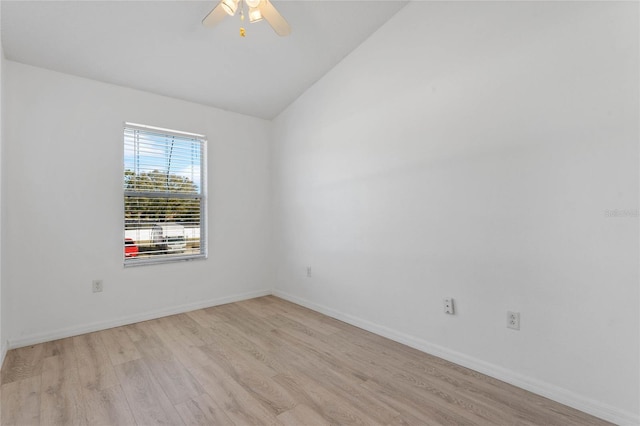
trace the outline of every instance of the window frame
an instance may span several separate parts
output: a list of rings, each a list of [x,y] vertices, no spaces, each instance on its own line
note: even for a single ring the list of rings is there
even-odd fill
[[[124,267],[131,267],[208,259],[207,217],[207,139],[205,135],[146,125],[128,122],[124,122],[122,130],[123,166],[121,173],[121,178],[124,182],[125,173],[127,169],[124,158],[127,145],[127,131],[137,131],[149,134],[154,133],[166,137],[174,137],[199,140],[200,146],[200,192],[192,194],[151,191],[129,191],[123,185],[122,192],[123,209],[122,214],[123,223],[122,240],[123,245],[122,254]],[[126,244],[126,203],[127,197],[134,197],[186,199],[199,199],[200,211],[200,249],[199,253],[162,255],[145,257],[127,257],[124,248]]]

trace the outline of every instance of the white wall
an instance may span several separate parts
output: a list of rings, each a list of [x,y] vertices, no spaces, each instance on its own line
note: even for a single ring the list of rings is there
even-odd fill
[[[6,61],[4,167],[3,260],[2,281],[6,291],[2,296],[10,300],[7,335],[13,347],[116,324],[236,299],[270,293],[271,283],[269,194],[269,122],[216,109]],[[122,258],[123,220],[122,178],[124,121],[139,123],[204,134],[208,137],[209,239],[209,260],[129,268],[124,269]],[[91,290],[91,279],[104,279],[104,292],[95,294]]]
[[[2,215],[3,217],[2,190],[2,154],[4,142],[3,133],[3,120],[4,88],[4,63],[5,59],[1,39],[0,40],[0,242],[2,238]],[[2,260],[1,243],[0,245],[0,367],[2,366],[7,350],[5,332],[4,333],[5,322],[3,318],[5,311],[3,308],[4,304],[2,297],[3,290],[2,275]],[[1,21],[1,8],[0,6],[0,23]]]
[[[274,120],[274,216],[278,250],[276,294],[620,423],[640,423],[639,409],[638,218],[638,3],[578,2],[412,2]],[[506,311],[521,312],[521,331],[506,329]],[[443,314],[442,298],[455,297],[456,316]],[[607,211],[617,210],[622,217],[607,217]],[[312,266],[312,278],[305,277],[307,265]]]

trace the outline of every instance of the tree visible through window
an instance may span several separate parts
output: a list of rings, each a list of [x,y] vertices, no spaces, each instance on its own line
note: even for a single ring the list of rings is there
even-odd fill
[[[124,130],[124,250],[125,264],[135,264],[189,259],[206,256],[205,222],[205,137],[200,135],[126,123]]]

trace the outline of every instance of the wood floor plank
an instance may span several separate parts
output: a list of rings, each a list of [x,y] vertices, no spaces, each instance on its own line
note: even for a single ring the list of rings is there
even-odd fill
[[[192,371],[193,374],[213,400],[223,409],[225,413],[235,424],[242,425],[267,424],[268,425],[281,425],[281,423],[272,412],[265,408],[255,399],[239,384],[220,367],[212,363],[206,366],[202,366],[194,367]]]
[[[333,424],[350,425],[382,425],[383,423],[376,420],[360,410],[352,406],[338,395],[334,394],[323,386],[309,379],[302,374],[292,375],[281,374],[274,377],[274,380],[286,389],[292,394],[296,395],[299,402],[309,407]]]
[[[244,308],[256,316],[264,318],[279,314],[285,314],[288,312],[277,299],[271,299],[268,297],[261,297],[238,302],[238,305]]]
[[[295,311],[291,311],[282,314],[278,314],[277,317],[284,318],[295,324],[297,326],[302,325],[306,328],[310,329],[317,333],[322,333],[326,335],[330,335],[341,331],[341,328],[336,327],[333,325],[319,319],[314,316],[309,315],[304,312]]]
[[[492,419],[501,423],[511,423],[515,419],[504,412],[503,407],[498,407],[494,404],[489,403],[477,392],[458,392],[463,387],[453,385],[450,381],[436,375],[425,376],[415,369],[406,370],[401,359],[391,356],[383,350],[370,350],[360,354],[355,348],[365,349],[352,340],[340,340],[335,334],[322,343],[332,346],[336,352],[348,347],[348,351],[343,354],[349,358],[349,363],[360,363],[362,367],[369,365],[373,372],[370,376],[400,385],[408,392],[415,392],[430,400],[430,406],[438,406],[442,413],[451,412],[454,417],[458,407],[465,407],[461,412],[466,413],[466,420],[472,422],[481,422]],[[298,334],[299,339],[307,336]],[[455,421],[465,421],[461,417]]]
[[[113,387],[99,390],[95,389],[85,389],[82,394],[85,404],[86,417],[88,425],[135,425],[135,420],[121,387],[118,385]]]
[[[418,363],[411,361],[405,361],[400,367],[405,374],[412,374],[424,380],[431,380],[438,386],[449,389],[454,389],[458,392],[463,389],[465,394],[482,404],[499,411],[497,419],[507,415],[511,422],[515,422],[523,424],[535,424],[541,413],[539,406],[544,406],[544,398],[531,395],[526,399],[514,398],[520,389],[502,382],[498,385],[487,381],[470,380],[468,375],[462,374],[461,372],[430,363]],[[562,421],[565,425],[572,424],[569,417]],[[537,400],[536,405],[530,403]]]
[[[412,425],[417,425],[434,426],[446,424],[468,424],[473,424],[465,420],[451,418],[447,412],[436,406],[421,403],[414,398],[408,398],[402,397],[402,393],[398,392],[394,389],[389,388],[372,381],[368,381],[360,385],[365,389],[375,396],[379,400],[403,414],[398,420],[398,423],[406,423]]]
[[[468,397],[461,397],[459,393],[452,391],[416,377],[397,375],[388,375],[383,373],[368,381],[378,383],[395,393],[413,401],[417,404],[428,407],[433,410],[427,414],[447,422],[451,421],[456,424],[462,423],[473,424],[482,424],[488,422],[488,418],[492,418],[499,423],[503,423],[502,413],[493,408],[488,413],[485,407]]]
[[[186,425],[234,425],[233,421],[225,414],[223,409],[207,394],[205,394],[195,397],[184,403],[176,405],[177,410],[185,424]]]
[[[433,376],[427,378],[416,373],[415,368],[409,371],[402,367],[402,359],[391,356],[383,350],[375,350],[359,345],[357,341],[338,338],[335,334],[330,336],[325,336],[320,333],[314,333],[299,327],[287,327],[285,322],[285,330],[279,332],[280,336],[294,345],[307,346],[310,351],[305,363],[314,364],[314,355],[321,358],[323,363],[330,363],[334,372],[343,371],[343,375],[349,372],[348,367],[354,369],[351,373],[354,377],[367,378],[362,374],[368,374],[369,378],[383,375],[388,378],[393,376],[393,381],[403,381],[415,391],[419,389],[431,391],[431,396],[439,395],[442,401],[432,400],[431,405],[440,404],[441,417],[446,418],[445,412],[449,410],[455,413],[455,408],[451,404],[457,404],[465,407],[471,417],[468,421],[474,420],[479,422],[483,419],[491,418],[502,423],[515,421],[516,417],[510,416],[503,410],[510,407],[497,407],[477,392],[468,392],[462,395],[456,390],[462,386],[452,386],[451,381],[443,381],[443,377]],[[365,349],[365,356],[360,356],[357,349]],[[322,370],[318,370],[317,379],[322,378]],[[294,337],[298,340],[287,339],[286,336]],[[340,354],[337,358],[340,362],[336,362],[335,354]],[[324,350],[318,352],[315,348]]]
[[[477,372],[352,326],[273,296],[218,306],[9,351],[0,375],[0,420],[3,425],[88,424],[93,425],[214,424],[247,426],[260,424],[311,425],[335,424],[386,425],[415,425],[604,426],[606,422]]]
[[[226,324],[236,328],[243,336],[250,337],[259,337],[269,333],[276,328],[260,317],[255,315],[251,312],[240,306],[239,306],[232,310],[228,305],[224,305],[220,308],[224,308],[226,314],[230,319],[222,323],[218,322],[211,326],[211,328],[216,329],[221,324]]]
[[[118,381],[104,345],[98,334],[94,333],[90,333],[74,337],[73,341],[81,384],[88,389],[104,389],[118,385]]]
[[[142,356],[138,351],[126,330],[126,327],[118,327],[98,332],[98,334],[102,340],[112,364],[115,365],[141,358]]]
[[[397,411],[396,408],[386,403],[362,388],[359,381],[353,381],[338,372],[335,372],[330,369],[307,368],[303,371],[299,372],[299,376],[305,375],[308,380],[315,382],[322,386],[326,390],[339,397],[353,407],[358,409],[381,424],[393,424],[397,423],[397,419],[401,417],[401,412]]]
[[[334,371],[333,369],[314,366],[307,366],[297,375],[304,375],[310,381],[316,382],[322,386],[327,390],[358,409],[382,424],[391,424],[396,423],[396,419],[400,417],[401,412],[397,411],[394,407],[384,403],[384,401],[378,399],[373,395],[363,389],[359,380],[354,380],[338,371]]]
[[[125,330],[131,341],[136,342],[148,336],[147,330],[149,324],[154,323],[154,321],[145,321],[140,323],[130,324],[124,327]]]
[[[513,398],[513,393],[521,390],[499,381],[469,380],[470,375],[462,373],[471,373],[471,378],[478,374],[459,366],[452,370],[452,364],[440,359],[430,358],[423,353],[403,347],[402,352],[385,350],[387,344],[394,346],[397,342],[384,342],[386,345],[380,345],[381,339],[378,335],[362,335],[345,337],[340,335],[331,335],[331,342],[343,347],[351,344],[360,349],[362,354],[352,351],[349,356],[353,359],[360,357],[361,362],[373,362],[376,366],[377,376],[398,382],[403,382],[409,386],[432,390],[437,389],[441,394],[446,395],[458,404],[464,405],[466,411],[470,411],[481,417],[504,423],[521,422],[527,424],[539,417],[540,412],[532,405]],[[563,422],[571,425],[571,418],[567,417]]]
[[[61,363],[61,368],[64,370],[70,368],[77,368],[77,360],[74,347],[73,338],[66,338],[44,343],[44,353],[43,355],[45,359],[51,356],[58,356]]]
[[[41,376],[35,376],[25,379],[11,382],[2,385],[2,410],[0,423],[4,426],[11,426],[36,425],[40,424]]]
[[[313,410],[305,405],[300,404],[295,407],[277,416],[280,421],[286,426],[314,425],[315,426],[327,426],[331,424],[329,421]]]
[[[202,310],[205,314],[209,316],[215,321],[228,321],[229,319],[224,316],[218,315],[219,310],[226,305],[218,305],[203,309]]]
[[[204,309],[189,312],[187,312],[186,315],[202,327],[209,327],[219,321],[223,321],[223,319],[210,314]]]
[[[211,362],[210,358],[202,351],[201,346],[195,346],[192,341],[182,334],[176,335],[170,335],[158,324],[152,323],[149,327],[165,346],[186,369],[192,366],[205,365]]]
[[[40,344],[16,349],[8,352],[0,375],[2,384],[4,384],[40,375],[42,371],[42,366],[45,350],[44,344]]]
[[[170,401],[159,384],[155,379],[152,374],[144,359],[139,359],[116,365],[115,370],[129,405],[136,421],[140,425],[181,425],[183,422]]]
[[[267,375],[260,369],[265,366],[257,361],[247,357],[238,352],[222,352],[218,350],[215,345],[209,345],[202,348],[209,351],[208,353],[212,361],[222,368],[229,376],[243,387],[258,401],[266,408],[270,410],[276,416],[281,413],[295,407],[296,403],[293,397],[279,385],[271,379],[275,372],[267,370]]]
[[[247,311],[236,303],[231,303],[227,304],[219,305],[204,309],[205,312],[209,315],[211,315],[223,321],[233,321],[246,315]]]
[[[65,358],[60,355],[45,358],[43,366],[41,385],[42,390],[41,395],[40,420],[42,424],[51,425],[85,425],[87,422],[79,375],[77,368],[65,368]]]
[[[279,330],[294,330],[306,334],[310,336],[319,336],[319,335],[327,337],[333,333],[326,333],[317,328],[315,328],[304,322],[297,321],[291,317],[279,314],[264,318],[268,323],[272,324],[274,329]]]
[[[406,369],[401,360],[383,351],[368,351],[364,357],[354,353],[352,347],[350,357],[352,362],[359,360],[363,365],[367,363],[374,368],[375,373],[371,377],[403,385],[410,391],[424,393],[426,397],[431,398],[431,405],[438,405],[444,410],[455,412],[455,405],[464,407],[464,412],[468,414],[469,420],[474,421],[490,418],[502,423],[506,421],[502,408],[486,402],[479,392],[460,392],[462,386],[456,386],[444,378],[437,375],[424,375],[414,369]],[[338,340],[335,335],[329,340],[336,348],[349,346],[354,341]],[[509,416],[509,422],[514,421]]]
[[[173,405],[188,401],[191,397],[195,397],[204,392],[200,385],[191,374],[184,365],[177,360],[170,348],[165,345],[160,338],[154,335],[146,338],[135,343],[143,357],[147,366]]]
[[[155,322],[163,327],[169,335],[175,337],[182,335],[191,341],[194,346],[201,346],[211,343],[212,341],[209,335],[209,331],[207,327],[203,327],[187,315],[185,313],[159,319]]]
[[[252,365],[262,373],[267,376],[272,376],[278,373],[283,367],[275,360],[258,344],[254,343],[253,339],[240,333],[234,328],[226,323],[219,323],[213,331],[215,338],[214,342],[210,345],[202,347],[202,350],[210,356],[219,355],[231,362],[236,358],[249,362],[253,361]]]
[[[265,296],[274,303],[277,302],[282,309],[289,313],[297,313],[303,318],[313,318],[319,322],[324,323],[341,330],[354,330],[352,329],[360,330],[356,327],[354,327],[344,322],[312,310],[303,306],[272,296]]]
[[[349,345],[339,347],[334,345],[328,336],[312,335],[293,329],[276,330],[272,334],[274,339],[278,339],[282,343],[284,347],[297,347],[296,352],[304,356],[294,356],[290,357],[289,365],[297,365],[299,369],[308,364],[320,368],[329,368],[339,372],[354,382],[363,382],[369,379],[375,371],[374,366],[369,362],[362,362],[358,359],[354,358],[349,349],[351,349]]]

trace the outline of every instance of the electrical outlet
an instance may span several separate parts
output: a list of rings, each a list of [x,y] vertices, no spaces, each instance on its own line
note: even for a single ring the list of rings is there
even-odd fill
[[[311,277],[312,275],[312,270],[310,266],[307,266],[306,271],[306,275],[307,277]]]
[[[447,314],[454,314],[454,302],[453,298],[445,298],[444,301],[444,312]]]
[[[507,314],[507,327],[515,330],[519,330],[520,328],[520,313],[518,312],[514,312],[508,311]]]
[[[94,293],[101,292],[103,291],[103,281],[101,280],[93,280],[92,283],[92,289]]]

